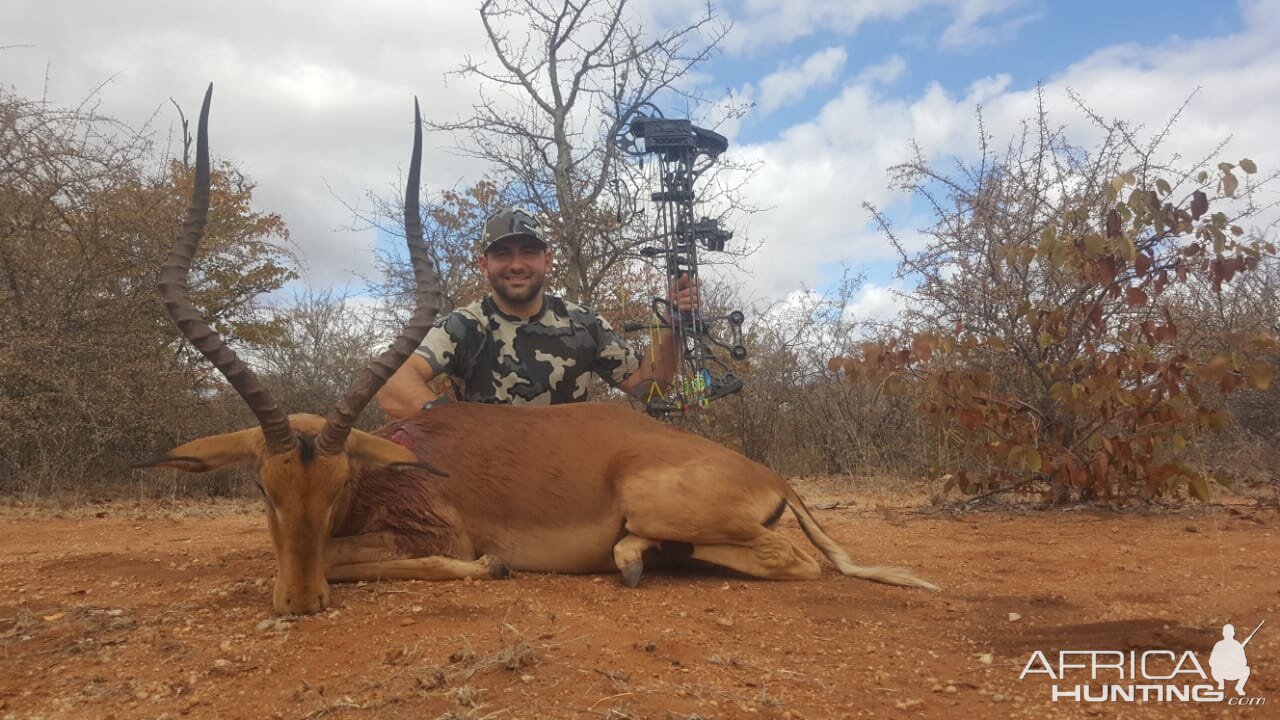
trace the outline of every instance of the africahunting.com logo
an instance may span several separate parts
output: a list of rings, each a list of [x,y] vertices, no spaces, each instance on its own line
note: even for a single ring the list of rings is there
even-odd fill
[[[1051,700],[1055,702],[1143,702],[1220,703],[1251,706],[1264,705],[1267,698],[1247,696],[1246,686],[1251,674],[1245,648],[1264,623],[1264,619],[1243,641],[1237,640],[1234,625],[1224,624],[1221,639],[1216,643],[1208,659],[1208,672],[1191,649],[1180,653],[1169,650],[1122,651],[1110,650],[1059,650],[1055,657],[1038,650],[1033,653],[1019,676],[1020,681],[1039,676],[1052,681]]]

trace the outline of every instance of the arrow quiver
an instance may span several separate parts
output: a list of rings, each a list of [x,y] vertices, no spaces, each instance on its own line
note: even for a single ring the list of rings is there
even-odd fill
[[[646,155],[655,158],[660,189],[650,195],[658,210],[660,244],[642,248],[640,254],[664,265],[669,290],[675,289],[681,277],[698,278],[699,251],[722,252],[733,234],[711,217],[695,218],[693,182],[727,149],[727,139],[719,134],[693,125],[689,119],[666,119],[650,104],[648,115],[637,111],[617,142],[619,149],[643,162]],[[672,330],[683,352],[673,385],[664,391],[656,382],[639,390],[647,412],[656,417],[690,414],[711,401],[739,392],[744,386],[717,351],[739,361],[748,357],[742,338],[743,313],[737,309],[722,316],[706,316],[698,310],[674,312],[667,297],[654,297],[652,304],[655,318],[654,322],[625,325],[626,332]],[[722,327],[719,336],[713,331]]]

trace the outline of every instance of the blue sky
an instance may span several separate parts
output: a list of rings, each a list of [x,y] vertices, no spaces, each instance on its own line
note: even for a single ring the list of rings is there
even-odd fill
[[[1168,150],[1195,154],[1232,135],[1225,160],[1248,154],[1266,171],[1280,167],[1274,132],[1280,125],[1280,0],[1116,2],[1025,0],[720,0],[714,6],[734,23],[723,52],[701,69],[698,90],[712,102],[729,92],[758,102],[745,119],[723,126],[740,158],[760,164],[745,189],[746,199],[768,209],[736,224],[738,237],[763,244],[736,282],[761,304],[829,285],[844,265],[869,276],[854,313],[879,318],[895,311],[893,255],[861,209],[864,200],[887,211],[912,242],[930,218],[888,187],[885,169],[906,159],[910,141],[918,141],[934,162],[974,152],[974,105],[982,103],[987,129],[1000,143],[1034,112],[1035,86],[1042,81],[1052,116],[1087,144],[1090,128],[1066,97],[1068,87],[1082,93],[1102,115],[1159,125],[1197,86],[1204,89],[1181,121]],[[161,146],[174,135],[173,97],[192,113],[208,80],[216,83],[213,128],[214,154],[234,160],[256,183],[259,208],[279,212],[289,225],[311,286],[353,285],[373,272],[374,231],[350,232],[348,204],[364,206],[366,192],[392,193],[405,162],[411,96],[420,96],[427,117],[447,120],[463,115],[480,90],[474,83],[446,76],[466,56],[485,57],[489,51],[473,3],[328,0],[232,0],[195,6],[163,0],[104,3],[94,0],[6,0],[0,11],[0,80],[21,94],[73,106],[89,96],[100,111],[139,127],[147,122]],[[450,139],[428,137],[423,179],[430,190],[467,186],[488,169],[450,150]],[[631,8],[650,25],[698,13],[705,0],[632,0]]]
[[[909,158],[909,142],[920,141],[931,162],[972,157],[976,148],[975,107],[981,102],[988,131],[997,147],[1016,133],[1019,121],[1034,115],[1036,87],[1041,82],[1053,120],[1068,127],[1068,137],[1087,146],[1094,130],[1066,96],[1070,87],[1103,116],[1128,120],[1154,130],[1198,87],[1204,88],[1180,123],[1167,151],[1197,154],[1234,134],[1227,152],[1247,153],[1274,169],[1275,145],[1271,132],[1280,120],[1275,93],[1280,87],[1280,57],[1276,51],[1278,12],[1276,2],[1042,2],[1015,0],[905,0],[901,3],[829,3],[822,0],[796,0],[801,8],[779,22],[756,3],[729,3],[739,27],[752,39],[736,41],[704,69],[714,80],[706,86],[758,101],[757,109],[727,129],[736,148],[764,164],[753,184],[753,198],[774,210],[748,221],[748,233],[766,243],[743,285],[771,285],[774,299],[784,287],[829,288],[847,267],[869,279],[854,314],[884,317],[901,304],[890,289],[909,290],[912,281],[895,280],[896,257],[860,206],[864,200],[876,205],[905,233],[928,226],[931,217],[917,204],[886,189],[886,167]],[[766,102],[770,80],[775,80],[774,102]]]
[[[892,56],[901,56],[907,65],[902,75],[885,90],[887,94],[904,97],[920,96],[931,82],[960,95],[976,79],[1007,73],[1014,88],[1029,88],[1062,72],[1066,67],[1103,47],[1131,43],[1145,43],[1157,54],[1166,39],[1222,36],[1240,31],[1242,18],[1237,6],[1230,2],[1177,0],[1143,2],[1084,0],[1050,2],[1046,1],[1015,3],[1009,10],[982,23],[987,26],[1017,25],[990,42],[968,47],[943,47],[937,40],[954,20],[948,13],[921,11],[896,20],[872,20],[860,26],[854,36],[826,30],[784,45],[720,54],[704,69],[723,86],[736,88],[765,76],[828,47],[842,47],[846,53],[844,80]],[[738,139],[742,142],[766,142],[790,125],[814,116],[830,95],[817,91],[759,121],[743,123]]]

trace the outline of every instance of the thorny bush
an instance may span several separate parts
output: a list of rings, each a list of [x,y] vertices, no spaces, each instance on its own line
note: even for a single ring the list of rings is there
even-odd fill
[[[1207,430],[1226,425],[1226,417],[1209,397],[1245,388],[1267,389],[1277,342],[1271,333],[1219,334],[1211,354],[1184,346],[1175,312],[1186,301],[1188,282],[1199,279],[1216,293],[1275,256],[1275,245],[1247,233],[1242,223],[1259,210],[1252,202],[1257,169],[1250,159],[1180,170],[1153,160],[1168,127],[1143,147],[1126,124],[1097,122],[1107,133],[1097,150],[1089,154],[1067,144],[1042,113],[1000,162],[984,150],[981,164],[958,179],[941,174],[921,159],[897,169],[900,184],[931,202],[938,219],[924,252],[903,254],[904,268],[922,277],[910,331],[832,360],[829,367],[851,381],[918,393],[921,409],[943,433],[929,474],[970,494],[1009,488],[1048,489],[1050,500],[1168,496],[1182,491],[1206,501],[1210,490],[1204,471],[1189,461],[1189,446]],[[882,221],[899,250],[904,246]]]

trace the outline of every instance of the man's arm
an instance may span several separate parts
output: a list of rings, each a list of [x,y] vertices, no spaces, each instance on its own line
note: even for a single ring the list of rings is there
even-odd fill
[[[656,380],[664,390],[670,385],[674,378],[679,362],[679,346],[671,329],[664,329],[658,332],[656,346],[644,355],[637,370],[616,386],[633,397],[642,396],[649,386],[649,381]],[[641,392],[637,393],[638,387]]]
[[[656,380],[663,390],[667,389],[673,380],[682,359],[683,343],[677,340],[673,331],[667,327],[657,333],[655,345],[641,360],[639,369],[616,386],[635,398],[646,393],[650,382]],[[668,294],[669,306],[677,312],[688,312],[700,307],[700,282],[696,279],[691,280],[687,275],[682,275],[676,287]]]
[[[413,414],[420,410],[425,403],[436,400],[438,396],[429,389],[428,384],[434,376],[431,366],[423,356],[415,352],[409,358],[387,381],[375,396],[377,404],[391,420],[398,420]]]
[[[428,383],[439,374],[446,375],[458,375],[456,361],[459,342],[473,329],[474,321],[470,321],[456,310],[437,320],[428,331],[418,349],[409,358],[387,381],[375,396],[379,406],[390,419],[398,420],[418,412],[427,403],[438,399],[438,395],[429,389]]]

